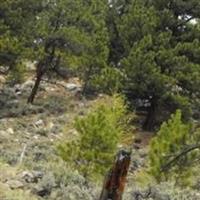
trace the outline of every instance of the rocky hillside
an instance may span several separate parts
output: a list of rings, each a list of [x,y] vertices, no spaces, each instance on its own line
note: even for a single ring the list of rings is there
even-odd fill
[[[1,157],[0,162],[0,189],[1,199],[11,199],[14,197],[21,200],[29,198],[36,199],[94,199],[95,190],[94,186],[86,181],[78,172],[68,168],[67,164],[63,162],[56,154],[55,148],[57,144],[61,140],[76,136],[76,132],[72,127],[72,123],[75,116],[84,114],[91,102],[84,99],[80,99],[78,95],[80,89],[80,85],[75,79],[68,82],[60,82],[55,84],[44,82],[42,83],[38,97],[34,105],[27,105],[26,100],[34,83],[31,79],[20,85],[18,84],[11,87],[8,85],[1,86],[0,97],[0,105],[1,109],[0,116],[0,153]],[[3,81],[3,77],[0,79]]]
[[[50,200],[97,200],[101,190],[102,183],[89,182],[75,170],[71,169],[66,162],[63,162],[57,154],[56,149],[57,144],[61,141],[70,139],[77,136],[77,132],[73,127],[73,119],[79,115],[83,115],[92,104],[96,97],[92,99],[87,99],[80,96],[81,85],[78,80],[74,78],[67,82],[59,81],[56,83],[42,82],[36,101],[33,105],[26,104],[27,98],[34,83],[32,79],[29,79],[22,84],[18,84],[11,87],[6,84],[1,84],[0,93],[0,169],[0,199],[33,200],[47,199]],[[132,155],[132,160],[130,168],[126,190],[124,196],[124,200],[140,200],[144,199],[165,200],[180,200],[187,199],[196,200],[200,199],[200,195],[197,191],[174,189],[173,183],[164,183],[158,186],[153,182],[151,177],[146,174],[145,170],[147,163],[148,142],[151,137],[150,133],[134,133],[129,138],[125,138],[126,143],[128,140],[129,146],[133,141],[133,135],[135,138],[135,142],[132,146],[133,150]],[[2,77],[0,79],[1,83],[6,80]]]

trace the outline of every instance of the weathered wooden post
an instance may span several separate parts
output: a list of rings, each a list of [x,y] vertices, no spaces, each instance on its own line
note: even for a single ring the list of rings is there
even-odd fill
[[[131,157],[131,153],[127,151],[123,150],[119,151],[116,157],[116,159],[113,165],[113,166],[106,176],[105,179],[101,195],[99,200],[122,200],[122,197],[124,190],[126,182],[126,179],[130,163]]]

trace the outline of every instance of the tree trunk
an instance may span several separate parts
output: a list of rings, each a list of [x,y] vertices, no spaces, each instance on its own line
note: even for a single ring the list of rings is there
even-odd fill
[[[36,71],[36,79],[35,84],[27,101],[27,103],[33,103],[34,100],[36,95],[41,81],[43,76],[47,71],[48,68],[50,64],[52,64],[54,58],[55,52],[55,47],[53,44],[51,51],[49,51],[48,46],[49,44],[47,43],[45,47],[45,51],[48,55],[42,59],[40,61],[37,66]],[[56,68],[60,61],[60,57],[57,58],[59,59],[57,59],[54,67],[52,68]]]
[[[38,75],[37,76],[35,83],[35,84],[28,99],[27,103],[31,103],[32,104],[34,100],[38,90],[42,77],[42,73]]]
[[[152,97],[150,108],[149,106],[148,111],[143,127],[143,129],[147,131],[152,131],[154,128],[155,123],[156,119],[156,114],[157,102],[154,97],[153,99]]]
[[[126,182],[126,179],[130,163],[130,152],[129,152],[122,150],[118,153],[118,154],[113,166],[107,175],[106,175],[102,191],[101,195],[99,200],[122,200],[122,197],[124,190]]]
[[[92,67],[91,65],[85,75],[84,79],[84,83],[82,91],[83,96],[84,95],[86,95],[88,87],[88,84],[90,80],[90,76],[92,71]]]

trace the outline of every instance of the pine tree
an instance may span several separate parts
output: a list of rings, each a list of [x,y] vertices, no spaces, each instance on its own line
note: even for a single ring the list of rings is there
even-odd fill
[[[124,130],[124,124],[121,123],[125,117],[126,109],[123,98],[119,95],[115,95],[111,97],[107,96],[99,100],[95,103],[93,107],[85,116],[76,118],[74,126],[80,136],[75,140],[70,141],[66,142],[62,142],[58,147],[58,151],[60,156],[83,174],[88,177],[96,178],[103,175],[105,173],[112,163],[114,155],[115,155],[120,138]]]
[[[20,44],[17,37],[15,36],[14,35],[14,30],[17,24],[17,20],[19,16],[17,10],[15,12],[12,8],[12,1],[1,1],[0,4],[0,18],[1,16],[0,25],[0,65],[6,67],[13,67],[16,62],[17,58],[18,59],[20,52]]]
[[[177,175],[177,177],[181,175],[183,168],[184,170],[184,166],[187,166],[186,161],[187,163],[187,157],[184,156],[177,160],[176,167],[170,166],[168,169],[164,170],[164,167],[165,169],[167,163],[169,163],[170,159],[183,149],[188,143],[190,138],[190,126],[183,123],[181,117],[181,112],[179,109],[171,118],[168,122],[164,122],[161,127],[159,131],[153,140],[151,141],[149,157],[150,157],[151,174],[160,182],[163,178],[167,179],[171,177],[169,176],[175,177],[175,175],[172,175],[173,173]]]
[[[0,65],[6,68],[3,73],[11,73],[10,78],[12,77],[13,80],[20,80],[23,75],[24,63],[25,59],[31,60],[30,55],[33,53],[30,53],[30,44],[33,43],[33,39],[34,38],[30,37],[33,30],[30,27],[30,23],[36,18],[37,14],[41,9],[41,2],[36,2],[32,0],[27,1],[23,0],[14,1],[16,0],[6,0],[0,2],[0,18],[1,16],[0,25]]]
[[[200,135],[200,131],[199,127],[194,124],[188,124],[183,122],[182,117],[181,111],[177,110],[175,114],[172,114],[170,119],[162,124],[160,129],[157,134],[152,140],[150,146],[149,158],[150,162],[150,171],[149,169],[150,174],[154,176],[158,182],[165,180],[171,180],[176,181],[177,184],[182,185],[189,185],[193,182],[195,177],[198,172],[198,167],[200,151],[200,145],[199,141]]]
[[[124,74],[124,91],[130,100],[139,101],[148,101],[149,105],[147,108],[147,117],[143,127],[148,130],[152,130],[155,124],[159,113],[163,113],[159,116],[164,118],[174,111],[178,108],[182,110],[184,118],[187,120],[190,116],[193,103],[192,100],[199,98],[199,80],[200,74],[199,61],[200,45],[199,41],[200,37],[200,30],[196,22],[199,18],[200,5],[199,1],[183,1],[179,0],[173,1],[164,1],[160,0],[154,1],[147,1],[138,0],[134,1],[130,1],[124,12],[120,16],[117,25],[117,29],[123,50],[120,54],[121,59],[117,63]]]
[[[76,0],[72,2],[67,0],[67,1],[62,0],[56,1],[47,1],[44,10],[37,16],[35,33],[34,37],[35,45],[34,51],[38,61],[36,79],[35,85],[27,102],[32,103],[36,94],[42,77],[47,74],[54,72],[60,76],[66,77],[69,68],[76,69],[76,70],[85,83],[85,87],[86,89],[89,83],[100,70],[106,66],[108,52],[107,37],[107,31],[104,18],[106,10],[106,4],[104,2],[94,1],[84,1]],[[65,67],[66,65],[68,70],[67,69],[64,74],[60,69]]]

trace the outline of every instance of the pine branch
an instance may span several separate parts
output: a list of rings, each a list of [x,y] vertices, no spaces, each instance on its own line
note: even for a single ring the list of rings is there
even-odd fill
[[[170,167],[176,163],[180,158],[186,155],[192,151],[198,149],[200,149],[200,144],[195,144],[197,145],[193,145],[189,146],[178,154],[171,160],[161,167],[161,172],[168,171]]]

